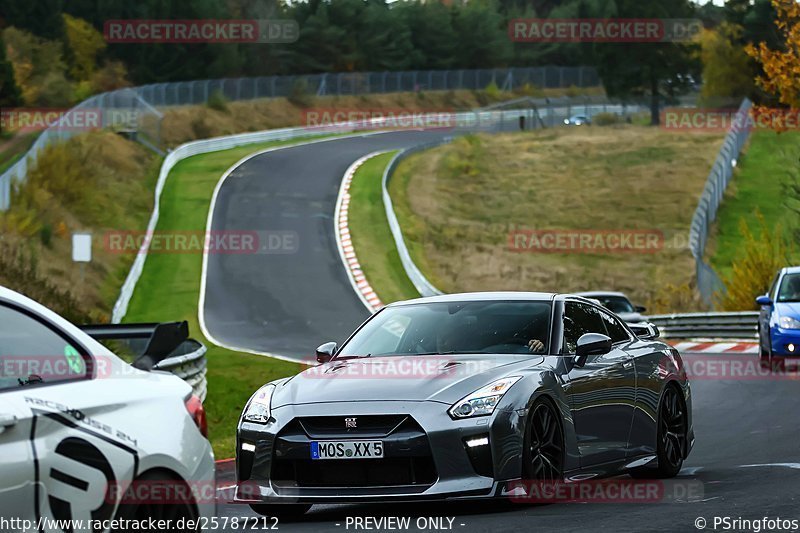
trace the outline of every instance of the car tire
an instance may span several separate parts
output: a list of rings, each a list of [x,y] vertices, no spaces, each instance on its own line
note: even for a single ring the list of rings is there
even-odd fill
[[[662,479],[675,477],[681,469],[688,445],[688,422],[685,404],[680,390],[677,386],[670,384],[665,389],[659,403],[657,441],[657,467],[645,466],[631,470],[629,473],[633,478]]]
[[[200,531],[197,506],[188,484],[175,474],[165,471],[156,470],[147,472],[138,477],[124,495],[116,516],[122,519],[142,521],[150,519],[157,520],[171,519],[173,523],[183,518],[185,523],[191,521],[197,525],[197,529],[183,531]],[[169,494],[167,503],[159,503],[147,500],[140,500],[141,496],[151,492],[155,494],[159,492]],[[162,491],[156,487],[164,486],[168,490]],[[143,486],[148,489],[143,491],[136,488]]]
[[[256,513],[262,516],[271,517],[287,520],[300,518],[311,508],[311,504],[250,504],[251,509]]]
[[[766,338],[766,348],[762,347],[761,338],[759,338],[759,361],[761,368],[771,368],[772,364],[771,345],[771,341],[769,336],[767,333]]]
[[[523,443],[523,467],[522,472],[523,480],[545,482],[559,483],[563,481],[565,446],[564,434],[561,425],[561,419],[552,402],[540,397],[531,407]]]

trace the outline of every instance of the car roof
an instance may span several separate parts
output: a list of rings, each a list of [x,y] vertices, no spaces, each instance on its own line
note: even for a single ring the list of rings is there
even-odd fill
[[[568,297],[575,297],[583,300],[580,295],[567,293],[528,292],[521,291],[488,291],[484,292],[477,292],[445,294],[390,303],[387,307],[394,307],[413,304],[440,303],[450,303],[474,301],[545,301],[550,302],[556,299],[562,299]]]
[[[800,273],[800,266],[792,266],[790,267],[786,267],[783,269],[785,274],[793,274]]]
[[[627,295],[625,293],[614,291],[588,291],[584,292],[573,293],[579,296],[589,297],[608,296],[616,296],[623,297],[627,299]]]
[[[551,301],[555,298],[556,294],[552,293],[512,291],[500,291],[490,292],[477,292],[463,293],[445,294],[402,301],[389,304],[391,307],[411,304],[426,303],[444,303],[474,301],[490,301],[495,300],[499,301],[508,300],[531,301],[529,300]]]

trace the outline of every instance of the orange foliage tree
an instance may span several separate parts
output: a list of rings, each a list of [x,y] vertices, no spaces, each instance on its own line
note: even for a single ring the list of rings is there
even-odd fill
[[[770,49],[763,41],[755,45],[751,44],[747,46],[746,52],[761,64],[764,73],[756,78],[757,84],[765,91],[777,97],[782,104],[794,108],[800,107],[800,4],[795,0],[771,0],[777,14],[776,25],[784,40],[783,48],[776,50]]]

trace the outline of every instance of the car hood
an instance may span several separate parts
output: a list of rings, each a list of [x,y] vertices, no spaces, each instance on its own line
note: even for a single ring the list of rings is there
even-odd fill
[[[800,302],[776,302],[776,309],[780,317],[781,316],[786,316],[795,318],[800,320]]]
[[[532,354],[514,355],[400,356],[337,360],[308,369],[280,384],[273,395],[272,402],[273,409],[288,405],[330,402],[393,400],[410,401],[437,401],[449,404],[497,379],[516,372],[535,368],[544,362],[544,357]]]

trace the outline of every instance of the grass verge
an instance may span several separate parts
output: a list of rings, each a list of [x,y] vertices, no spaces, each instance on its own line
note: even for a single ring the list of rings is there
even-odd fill
[[[740,231],[740,220],[744,220],[753,231],[759,226],[756,217],[757,210],[761,212],[767,227],[774,228],[780,223],[785,231],[790,229],[789,219],[796,217],[786,209],[782,184],[788,179],[790,171],[796,171],[798,158],[800,154],[800,132],[793,131],[778,133],[767,130],[755,130],[752,135],[748,147],[739,160],[734,177],[726,192],[713,227],[708,249],[711,263],[719,275],[726,278],[731,272],[733,263],[743,254],[743,237]]]
[[[383,172],[396,152],[390,152],[371,158],[358,168],[351,183],[350,190],[349,227],[354,247],[365,276],[384,304],[419,297],[419,294],[407,276],[401,262],[386,218],[381,185]]]
[[[251,394],[259,387],[270,380],[294,374],[303,368],[299,365],[261,356],[227,350],[213,345],[203,336],[198,323],[198,302],[202,261],[202,254],[150,254],[125,317],[125,322],[141,322],[165,320],[188,320],[191,334],[207,346],[208,378],[209,393],[205,403],[209,425],[209,437],[218,459],[232,457],[234,453],[235,429],[241,411]],[[161,198],[161,213],[157,230],[161,232],[178,231],[205,231],[208,211],[214,188],[222,175],[228,168],[247,155],[265,148],[297,143],[298,140],[253,145],[200,155],[183,160],[175,166],[167,180]]]
[[[694,265],[687,243],[689,223],[722,140],[722,134],[675,133],[656,128],[627,125],[606,127],[562,128],[520,133],[469,136],[405,159],[390,182],[390,192],[412,256],[431,282],[445,292],[493,290],[538,290],[545,291],[622,290],[654,312],[693,308],[698,302],[685,299],[694,275]],[[634,250],[626,253],[586,252],[577,248],[559,253],[534,253],[543,249],[514,250],[508,241],[515,230],[546,230],[567,233],[583,230],[624,234],[638,230],[663,234],[662,246],[654,252]]]

